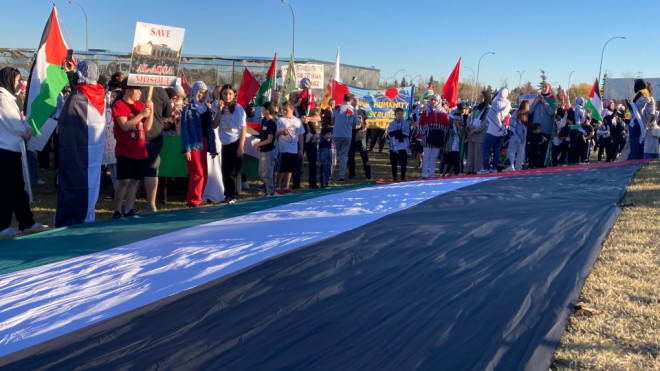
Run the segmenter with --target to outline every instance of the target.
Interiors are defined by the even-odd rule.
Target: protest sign
[[[296,86],[298,85],[301,79],[306,77],[310,80],[311,84],[311,89],[324,89],[324,69],[323,65],[319,64],[295,64],[296,76]],[[282,76],[287,76],[289,66],[287,65],[281,66]]]
[[[147,86],[174,86],[179,72],[179,65],[185,29],[181,28],[137,22],[128,80],[128,85]]]
[[[359,108],[366,110],[369,128],[380,128],[386,130],[390,122],[395,119],[394,110],[401,107],[404,111],[404,119],[407,119],[411,100],[412,87],[405,87],[382,90],[377,90],[365,89],[349,86],[350,93],[360,100]]]

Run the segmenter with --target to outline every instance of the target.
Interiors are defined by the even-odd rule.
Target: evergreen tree
[[[547,82],[547,77],[544,70],[541,69],[541,81],[539,85],[539,90],[542,90],[545,85]]]
[[[405,87],[408,83],[405,78],[405,75],[401,80],[400,86],[403,87]]]
[[[433,75],[432,74],[429,78],[429,82],[428,84],[429,86],[434,84],[438,82],[433,79]]]

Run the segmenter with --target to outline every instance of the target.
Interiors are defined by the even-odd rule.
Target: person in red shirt
[[[113,104],[112,113],[114,124],[114,133],[116,141],[115,153],[117,160],[117,174],[118,184],[115,194],[113,219],[118,219],[122,217],[121,208],[124,198],[126,199],[124,216],[131,216],[135,214],[133,210],[137,191],[138,181],[143,178],[144,163],[148,157],[146,147],[145,132],[151,129],[153,122],[153,103],[150,99],[145,103],[140,102],[141,94],[140,87],[126,85],[127,78],[122,82],[123,88],[123,97]]]

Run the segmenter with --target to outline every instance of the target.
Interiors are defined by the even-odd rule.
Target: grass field
[[[556,353],[551,369],[556,370],[660,370],[660,232],[660,161],[654,161],[640,171],[633,180],[623,201],[624,207],[582,291],[579,308],[573,313]],[[36,221],[51,225],[56,206],[57,190],[53,184],[54,170],[46,170],[40,174],[47,184],[33,186],[35,200],[31,207]],[[369,152],[372,167],[372,182],[379,180],[391,180],[388,150],[381,153]],[[186,208],[185,188],[170,187],[167,204],[158,203],[159,211]],[[97,205],[97,220],[111,219],[112,201],[104,198],[112,189],[103,189]],[[353,185],[366,182],[361,162],[357,155],[357,179],[347,179],[345,185]],[[253,178],[250,182],[250,189],[241,195],[242,201],[260,196],[255,187],[261,183]],[[407,177],[412,180],[420,177],[417,160],[410,158]],[[146,207],[145,198],[139,198],[136,204],[141,211]],[[315,192],[307,188],[307,183],[303,179],[299,192]]]

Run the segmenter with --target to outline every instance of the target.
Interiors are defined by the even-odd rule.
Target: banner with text
[[[149,86],[171,86],[175,85],[179,70],[179,66],[185,29],[181,28],[137,22],[128,79],[128,85]]]
[[[325,89],[324,80],[324,70],[323,65],[319,64],[295,64],[296,76],[296,86],[298,86],[302,78],[308,78],[311,82],[312,86],[310,87],[313,89]],[[282,76],[286,76],[288,71],[288,65],[283,65],[281,69]]]
[[[394,110],[399,107],[404,110],[404,119],[407,119],[411,100],[411,95],[412,87],[407,87],[395,88],[384,90],[375,90],[365,89],[349,86],[350,93],[360,100],[359,108],[366,110],[369,128],[380,128],[386,130],[390,122],[395,119]]]

